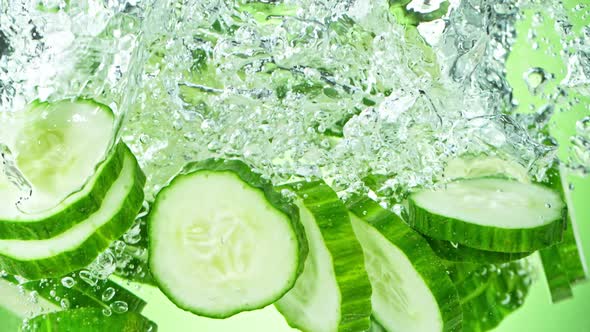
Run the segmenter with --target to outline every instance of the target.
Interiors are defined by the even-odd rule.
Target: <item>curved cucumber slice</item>
[[[83,308],[72,310],[62,311],[38,316],[30,320],[22,329],[23,332],[48,332],[63,331],[98,332],[109,331],[132,332],[156,332],[157,328],[156,324],[139,314],[132,312],[128,312],[121,314],[114,313],[106,317],[101,309],[89,308]]]
[[[454,245],[450,242],[426,237],[426,239],[435,253],[443,260],[454,262],[466,262],[479,263],[483,262],[492,263],[500,263],[512,261],[520,259],[530,255],[530,252],[518,253],[509,253],[481,250],[472,248],[459,244]]]
[[[31,107],[19,117],[15,126],[4,133],[6,143],[13,153],[16,165],[31,186],[32,196],[20,204],[20,210],[15,205],[20,196],[13,197],[16,191],[0,192],[2,208],[0,208],[0,220],[14,220],[22,217],[22,210],[29,214],[39,213],[56,206],[72,193],[80,190],[87,181],[95,172],[96,165],[103,161],[112,142],[114,126],[114,115],[108,107],[90,100],[78,100],[74,101],[62,101],[54,103],[33,103]]]
[[[569,278],[568,272],[560,254],[560,250],[556,245],[551,247],[539,250],[541,261],[553,304],[554,303],[573,297],[573,294]]]
[[[293,288],[275,304],[290,325],[303,331],[323,332],[342,331],[365,331],[370,327],[371,304],[371,288],[364,264],[363,251],[353,231],[347,209],[334,191],[322,181],[293,183],[285,187],[295,192],[299,197],[298,204],[302,221],[309,244],[309,254],[302,274],[298,279]]]
[[[209,159],[204,161],[190,164],[164,188],[159,192],[148,217],[149,247],[149,264],[152,275],[162,291],[180,308],[200,315],[217,318],[225,318],[243,311],[258,309],[273,303],[293,287],[297,278],[302,272],[308,248],[297,208],[274,190],[270,183],[251,171],[244,163],[234,160]]]
[[[12,239],[29,240],[46,239],[58,235],[81,221],[98,210],[107,192],[120,174],[127,149],[123,143],[119,143],[109,157],[98,168],[95,175],[86,184],[83,189],[69,196],[56,206],[42,213],[30,214],[14,214],[12,210],[17,199],[0,201],[0,239]],[[9,184],[3,187],[0,183],[0,193],[4,187],[16,192]],[[0,182],[8,182],[3,173],[0,173]],[[5,210],[5,206],[11,206]],[[7,217],[13,219],[2,219]]]
[[[108,191],[99,210],[81,222],[55,237],[42,240],[0,240],[0,268],[12,274],[17,274],[32,280],[61,276],[84,267],[90,263],[115,240],[121,236],[132,225],[143,201],[143,189],[145,178],[131,152],[127,150],[122,171],[119,177]]]
[[[502,252],[527,252],[550,246],[560,241],[563,233],[565,206],[559,194],[543,186],[523,183],[508,179],[490,178],[479,178],[452,182],[437,190],[425,190],[412,194],[409,199],[409,224],[420,232],[433,238],[459,243],[477,249]]]
[[[461,331],[462,312],[457,292],[442,263],[432,251],[425,240],[404,223],[397,215],[383,208],[377,203],[366,197],[357,196],[350,199],[347,204],[351,212],[351,219],[354,230],[364,250],[366,268],[373,288],[372,301],[374,318],[388,331]]]

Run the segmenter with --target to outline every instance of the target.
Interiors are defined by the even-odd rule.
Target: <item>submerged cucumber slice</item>
[[[0,220],[14,220],[27,217],[22,215],[23,211],[28,214],[40,213],[56,206],[72,193],[80,190],[87,181],[95,172],[96,165],[103,161],[112,142],[114,127],[114,115],[108,107],[90,100],[78,100],[74,101],[62,101],[54,103],[35,103],[26,111],[21,113],[15,124],[7,125],[7,132],[2,134],[12,152],[16,165],[24,177],[31,185],[31,197],[22,201],[18,208],[14,203],[19,200],[20,192],[12,190],[0,190]]]
[[[573,294],[568,274],[567,268],[562,259],[558,246],[553,246],[539,250],[539,254],[541,259],[545,276],[550,293],[553,304],[554,303],[573,297]]]
[[[0,268],[12,274],[16,274],[32,280],[61,276],[84,267],[90,263],[115,240],[121,236],[132,225],[143,201],[143,189],[145,178],[131,152],[127,150],[122,171],[119,177],[108,191],[99,210],[81,222],[55,237],[42,240],[0,240]]]
[[[81,221],[98,210],[107,192],[120,174],[127,149],[123,143],[119,143],[105,162],[98,167],[95,174],[86,184],[83,189],[69,196],[56,206],[40,213],[30,214],[14,214],[12,210],[17,199],[10,199],[0,202],[0,239],[12,239],[29,240],[46,239],[58,235]],[[0,184],[0,192],[5,188],[15,192],[17,190],[11,184],[4,187]],[[8,181],[4,176],[0,171],[0,183]],[[5,210],[5,206],[11,206]]]
[[[298,279],[294,287],[275,304],[290,325],[303,331],[318,332],[347,331],[365,331],[370,327],[371,304],[371,288],[364,264],[363,251],[353,231],[347,209],[334,191],[322,181],[294,183],[284,187],[295,192],[299,198],[297,204],[300,210],[301,220],[305,229],[309,245],[309,254],[302,274]]]
[[[479,263],[483,262],[492,263],[502,263],[521,259],[532,254],[531,252],[517,253],[509,253],[489,251],[471,248],[460,244],[453,244],[450,242],[426,237],[426,239],[435,253],[443,260],[454,262],[466,262]]]
[[[114,331],[121,332],[157,332],[157,328],[156,324],[139,314],[132,312],[128,312],[121,314],[113,314],[106,316],[101,309],[89,308],[84,308],[80,309],[70,310],[41,315],[29,320],[27,324],[23,326],[22,332],[50,332],[63,331],[92,332]]]
[[[543,186],[523,183],[508,179],[492,178],[478,178],[452,182],[439,189],[418,191],[409,197],[409,224],[419,232],[436,239],[450,241],[478,249],[502,252],[527,252],[550,246],[562,240],[566,207],[559,194]]]
[[[363,248],[365,256],[365,265],[373,288],[372,301],[374,319],[388,331],[461,331],[462,317],[461,307],[457,292],[442,263],[429,247],[426,241],[409,227],[395,214],[383,208],[377,203],[366,197],[357,196],[349,199],[347,204],[351,212],[351,219],[354,230]]]
[[[240,312],[264,307],[276,301],[292,288],[302,271],[308,248],[297,207],[275,191],[269,183],[253,172],[244,163],[234,160],[209,159],[189,165],[163,189],[158,194],[148,218],[149,246],[149,264],[151,273],[162,291],[180,308],[208,317],[225,318]]]

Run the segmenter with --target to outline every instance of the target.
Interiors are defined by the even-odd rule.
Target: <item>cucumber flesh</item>
[[[410,228],[396,215],[386,210],[368,198],[351,198],[348,202],[352,224],[356,235],[363,248],[365,256],[365,264],[373,290],[372,296],[373,318],[388,331],[461,331],[462,314],[457,292],[442,263],[432,251],[424,239]]]
[[[12,190],[2,194],[2,205],[0,209],[0,220],[12,220],[17,218],[23,211],[28,214],[44,211],[57,205],[69,195],[79,190],[95,172],[95,167],[103,161],[112,142],[114,127],[114,115],[107,106],[88,100],[79,100],[75,101],[62,101],[54,103],[34,103],[30,109],[23,113],[15,128],[10,130],[8,145],[13,153],[16,165],[31,186],[32,193],[30,198],[22,201],[18,208],[14,203],[19,200],[20,192]]]
[[[21,326],[23,319],[42,313],[47,313],[61,310],[60,307],[42,297],[35,297],[37,302],[33,302],[31,293],[22,291],[17,285],[1,277],[0,278],[0,319],[3,331],[15,331]]]
[[[564,216],[566,208],[559,194],[541,185],[521,183],[510,179],[490,178],[477,178],[448,183],[439,189],[418,191],[409,197],[409,224],[420,232],[436,239],[455,242],[477,249],[502,252],[527,252],[550,246],[560,241],[563,233]]]
[[[348,211],[335,192],[322,181],[312,181],[292,184],[284,187],[295,192],[300,197],[297,201],[302,223],[305,228],[309,246],[309,254],[302,274],[298,279],[294,287],[275,304],[290,325],[303,331],[325,332],[340,331],[363,331],[369,329],[371,310],[371,286],[364,267],[363,251],[356,238],[350,222]]]
[[[12,274],[16,274],[32,280],[51,277],[58,277],[86,266],[114,241],[121,236],[132,224],[143,201],[143,186],[145,182],[145,178],[131,152],[127,150],[121,174],[109,190],[103,201],[100,209],[83,221],[57,236],[42,240],[0,240],[0,267]]]
[[[291,289],[302,270],[307,252],[307,245],[296,207],[272,189],[269,183],[262,179],[241,162],[210,159],[189,166],[158,194],[148,218],[150,271],[162,291],[180,308],[208,317],[225,318],[243,311],[258,309],[273,303]]]

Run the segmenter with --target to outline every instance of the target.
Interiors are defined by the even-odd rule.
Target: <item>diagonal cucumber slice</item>
[[[79,309],[62,311],[38,316],[32,319],[22,328],[22,332],[47,332],[68,331],[91,332],[116,331],[127,332],[157,332],[157,325],[138,313],[130,312],[119,314],[113,314],[110,316],[105,316],[102,310],[93,308],[84,308]]]
[[[180,308],[200,315],[217,318],[225,318],[240,312],[262,308],[276,301],[292,288],[302,271],[308,248],[297,208],[274,190],[270,183],[251,171],[247,164],[234,160],[209,159],[204,161],[190,164],[164,188],[158,194],[148,218],[149,246],[149,264],[152,275],[162,291]]]
[[[20,197],[9,197],[19,193],[14,191],[4,192],[0,189],[1,204],[0,213],[0,220],[14,220],[22,217],[21,211],[31,214],[43,212],[57,205],[72,193],[78,191],[95,172],[96,165],[103,161],[112,142],[114,127],[114,115],[108,107],[90,100],[78,100],[74,101],[61,101],[53,103],[33,103],[27,111],[22,112],[14,125],[6,126],[9,130],[3,134],[5,142],[13,153],[16,165],[31,186],[32,194],[29,199],[22,201],[19,210],[14,204]]]
[[[404,223],[397,215],[383,208],[377,203],[366,197],[356,196],[349,199],[347,204],[351,212],[352,225],[365,253],[365,264],[373,289],[372,302],[374,319],[388,331],[461,331],[462,313],[457,292],[442,263],[432,251],[425,240]]]
[[[370,327],[371,304],[371,287],[364,266],[363,250],[357,240],[351,225],[347,209],[333,190],[322,181],[294,183],[284,187],[295,192],[299,198],[297,204],[300,210],[301,220],[305,228],[310,250],[303,272],[292,289],[275,304],[290,325],[303,331],[317,332],[348,331],[365,331]]]
[[[95,174],[84,187],[83,189],[69,196],[56,206],[44,212],[33,214],[26,214],[12,211],[17,198],[13,198],[0,202],[0,239],[34,240],[51,238],[63,232],[98,210],[107,192],[120,174],[127,149],[123,143],[119,143],[106,161],[99,166]],[[6,187],[16,192],[8,183]],[[1,172],[0,178],[5,175]],[[4,178],[0,182],[8,180]],[[4,209],[7,205],[9,208]]]
[[[550,293],[553,304],[554,303],[573,297],[573,294],[569,278],[568,271],[561,256],[558,246],[553,246],[539,250],[539,253],[545,276]]]
[[[143,189],[145,178],[131,152],[127,150],[122,171],[119,177],[109,190],[103,201],[100,209],[83,221],[57,236],[43,240],[0,240],[0,268],[12,274],[16,274],[32,280],[60,276],[79,269],[87,265],[131,226],[143,202]]]
[[[409,197],[409,222],[412,227],[424,234],[436,239],[455,242],[477,249],[502,252],[527,252],[550,246],[560,241],[562,237],[566,207],[559,194],[543,186],[523,183],[508,179],[498,178],[477,178],[452,182],[439,189],[418,191]]]

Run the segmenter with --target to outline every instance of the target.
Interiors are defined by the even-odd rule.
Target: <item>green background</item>
[[[547,102],[542,92],[552,93],[565,76],[566,70],[560,54],[560,39],[553,27],[555,23],[544,14],[542,24],[536,27],[538,48],[533,49],[527,35],[528,30],[531,25],[533,12],[528,12],[524,20],[519,23],[518,32],[518,39],[507,63],[507,74],[519,103],[519,111],[529,112],[531,103],[537,108]],[[511,315],[494,332],[516,332],[525,331],[548,332],[568,331],[577,332],[590,332],[590,281],[574,287],[574,298],[555,304],[551,303],[550,296],[543,276],[539,275],[528,296],[523,307]],[[241,332],[279,332],[296,331],[288,327],[281,316],[272,307],[254,312],[244,313],[225,320],[216,320],[198,317],[178,309],[171,303],[155,288],[143,286],[136,291],[149,302],[144,313],[158,324],[160,332],[192,331]],[[579,103],[572,106],[565,103],[557,108],[550,127],[552,133],[560,143],[559,153],[562,158],[566,158],[569,150],[569,138],[575,130],[575,122],[585,116],[590,115],[588,98],[581,98]],[[582,178],[571,175],[570,181],[574,186],[573,198],[578,225],[586,255],[587,264],[590,263],[590,177]],[[523,78],[524,73],[533,67],[541,67],[553,75],[553,79],[546,84],[544,90],[535,96],[530,93]],[[582,17],[583,13],[570,12],[574,26],[573,31],[576,35],[584,25],[589,23],[590,19]],[[572,8],[581,1],[565,1],[568,8]],[[571,95],[570,100],[577,96]]]

